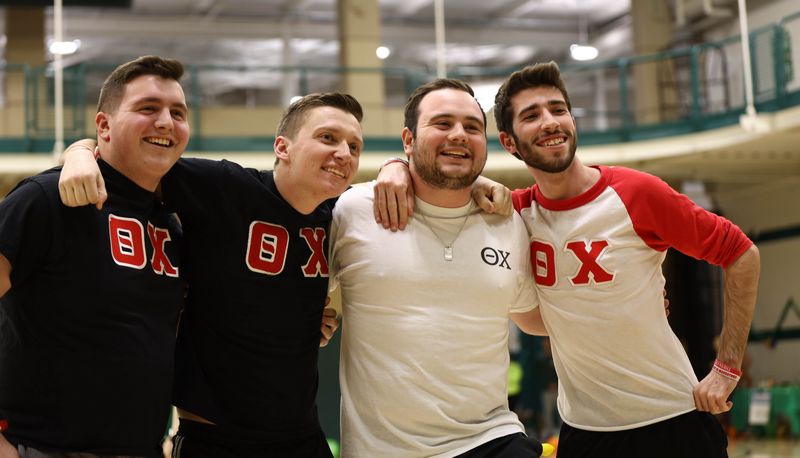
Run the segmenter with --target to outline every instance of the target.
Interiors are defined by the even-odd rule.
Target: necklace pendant
[[[453,259],[453,249],[451,245],[449,245],[444,247],[444,257],[445,261],[452,261]]]

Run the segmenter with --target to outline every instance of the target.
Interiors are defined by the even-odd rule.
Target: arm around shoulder
[[[384,163],[380,170],[374,186],[374,216],[376,223],[380,224],[385,228],[393,231],[405,229],[409,217],[413,214],[414,200],[414,191],[407,160],[399,158],[391,158]]]
[[[97,143],[89,138],[72,143],[62,155],[63,165],[59,181],[59,192],[62,202],[66,205],[72,207],[94,204],[100,209],[107,197],[104,181],[96,161],[95,150]]]
[[[473,184],[471,193],[474,201],[485,212],[490,213],[494,213],[505,216],[510,216],[514,210],[512,203],[511,192],[507,187],[502,184],[482,176],[479,176]]]

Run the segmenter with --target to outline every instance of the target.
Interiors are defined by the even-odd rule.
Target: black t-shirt
[[[160,444],[169,414],[176,326],[182,301],[178,249],[180,235],[174,216],[168,214],[150,192],[139,187],[104,162],[99,163],[110,196],[101,212],[92,206],[71,209],[61,205],[57,187],[60,169],[55,169],[25,180],[0,203],[0,251],[10,260],[12,287],[0,301],[0,418],[8,418],[11,427],[5,434],[10,441],[46,450],[92,452],[97,454],[160,455]]]
[[[238,441],[261,444],[307,436],[320,431],[316,405],[317,371],[321,317],[328,286],[327,237],[335,199],[327,200],[309,215],[300,214],[282,198],[275,185],[272,173],[243,168],[231,162],[182,158],[161,182],[165,203],[179,215],[183,226],[189,284],[186,310],[181,320],[176,357],[175,405],[216,423],[220,433]]]

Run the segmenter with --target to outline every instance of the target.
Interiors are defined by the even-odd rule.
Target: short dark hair
[[[513,114],[511,110],[511,99],[518,93],[529,88],[541,86],[551,86],[557,88],[562,94],[571,113],[571,102],[566,88],[561,76],[559,67],[554,61],[527,66],[511,74],[502,85],[496,95],[493,111],[498,131],[513,134]]]
[[[146,55],[129,62],[119,65],[108,77],[103,84],[98,101],[97,108],[98,112],[112,113],[116,111],[122,98],[127,84],[137,77],[145,75],[155,75],[167,79],[180,80],[184,73],[184,66],[178,60],[150,55]]]
[[[304,96],[289,106],[283,113],[278,125],[276,136],[285,136],[291,138],[296,134],[306,113],[312,109],[327,106],[337,108],[353,115],[359,123],[363,121],[363,111],[362,107],[355,97],[349,94],[337,92],[329,92],[325,93],[314,93]]]
[[[404,124],[411,132],[413,138],[416,138],[417,127],[419,115],[419,106],[423,98],[431,92],[443,89],[452,89],[464,91],[474,98],[474,92],[470,85],[460,80],[451,78],[438,78],[416,88],[409,97],[405,105],[404,116]],[[484,131],[486,127],[486,116],[478,101],[476,100],[483,116],[484,126]]]

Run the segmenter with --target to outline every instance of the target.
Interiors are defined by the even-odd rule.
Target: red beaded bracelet
[[[718,359],[716,359],[712,368],[716,372],[725,377],[735,381],[739,381],[742,375],[742,371],[733,367],[729,366]]]
[[[9,426],[8,421],[4,419],[0,419],[0,432],[6,431],[7,430]]]

